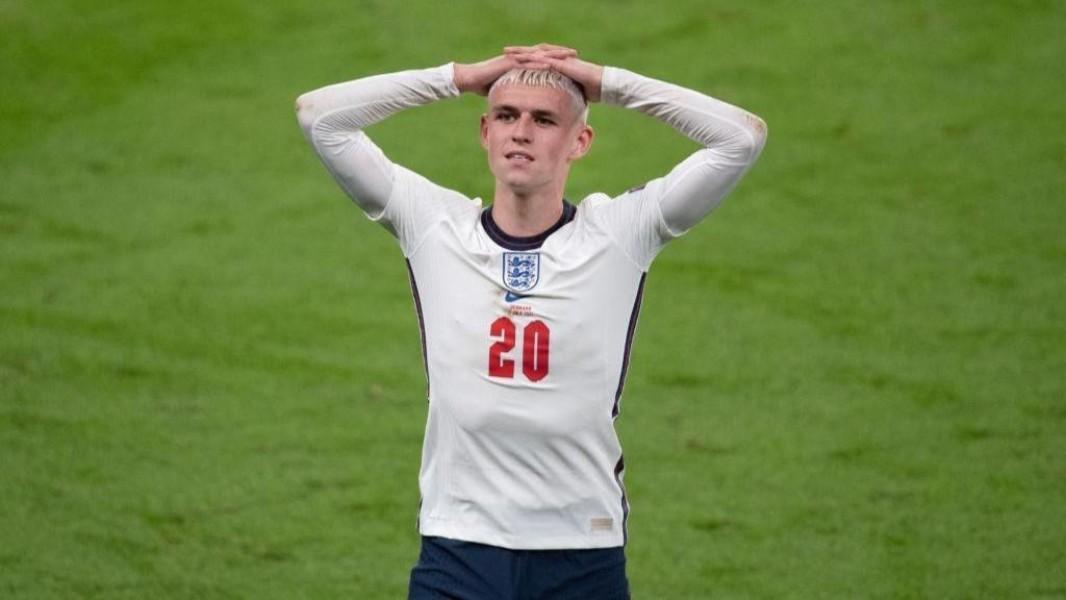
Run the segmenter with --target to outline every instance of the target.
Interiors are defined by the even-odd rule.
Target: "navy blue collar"
[[[576,207],[563,198],[563,211],[559,219],[548,229],[536,235],[523,237],[509,235],[499,228],[491,215],[491,205],[483,210],[480,217],[482,225],[486,232],[493,241],[500,246],[510,250],[521,251],[528,251],[538,249],[550,235],[574,219],[576,212]]]

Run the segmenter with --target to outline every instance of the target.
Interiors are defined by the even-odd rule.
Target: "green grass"
[[[320,85],[375,72],[484,58],[505,44],[546,40],[576,46],[589,58],[695,87],[748,107],[770,123],[770,142],[757,166],[717,214],[664,252],[652,269],[620,421],[631,501],[630,578],[637,598],[1066,598],[1066,237],[1065,79],[1060,76],[1066,8],[1057,2],[760,3],[675,2],[666,11],[631,2],[514,4],[325,2],[299,9],[279,2],[109,3],[15,0],[0,4],[0,482],[0,596],[23,598],[402,598],[416,552],[417,468],[426,407],[417,331],[402,259],[392,240],[351,207],[304,144],[291,110],[295,95]],[[468,97],[403,114],[371,131],[391,157],[446,185],[485,197],[492,186],[474,135],[480,101]],[[597,144],[572,176],[570,198],[596,190],[616,192],[663,173],[692,147],[659,123],[615,109],[597,108]]]

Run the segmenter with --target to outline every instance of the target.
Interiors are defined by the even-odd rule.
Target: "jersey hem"
[[[614,533],[591,536],[566,536],[535,538],[527,536],[512,536],[495,533],[471,531],[468,527],[438,520],[420,518],[419,535],[440,537],[495,546],[512,550],[548,550],[591,549],[621,547],[625,546],[625,536],[620,533]]]

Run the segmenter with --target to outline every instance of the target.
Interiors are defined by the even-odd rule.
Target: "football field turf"
[[[400,598],[417,551],[417,471],[426,410],[418,330],[402,257],[391,237],[361,215],[336,187],[302,139],[291,108],[299,92],[372,73],[486,58],[506,44],[550,41],[576,47],[588,58],[695,88],[748,108],[768,121],[770,137],[759,163],[711,218],[665,249],[650,271],[618,428],[625,451],[630,512],[629,572],[635,598],[1066,598],[1066,76],[1066,4],[1055,1],[822,3],[673,2],[664,8],[634,2],[505,4],[412,2],[113,2],[8,0],[0,3],[0,511],[0,598]],[[481,100],[469,96],[404,113],[369,131],[391,158],[470,196],[491,197],[492,183],[475,136]],[[597,140],[571,176],[568,198],[622,190],[663,174],[694,146],[658,122],[616,108],[592,107]]]

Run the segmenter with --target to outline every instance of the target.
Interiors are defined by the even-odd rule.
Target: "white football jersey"
[[[437,68],[376,75],[303,93],[296,103],[300,125],[331,175],[369,216],[396,235],[408,263],[420,326],[429,392],[429,412],[420,473],[420,533],[517,549],[597,548],[624,545],[628,506],[622,480],[625,465],[614,429],[647,269],[666,241],[685,232],[715,208],[757,158],[765,140],[765,123],[746,111],[691,90],[610,66],[603,69],[602,102],[631,109],[661,120],[703,146],[664,176],[614,199],[594,193],[576,207],[566,202],[559,222],[538,237],[514,238],[500,231],[481,202],[442,187],[387,159],[362,130],[400,110],[459,95],[451,63]]]
[[[420,477],[420,533],[508,547],[528,549],[613,547],[624,544],[628,508],[622,481],[624,462],[614,427],[639,308],[646,268],[668,235],[657,207],[636,192],[614,199],[593,194],[577,207],[565,202],[561,219],[545,233],[532,238],[514,238],[501,231],[481,204],[398,167],[391,199],[378,219],[397,235],[408,263],[422,335],[429,390],[429,410]]]

